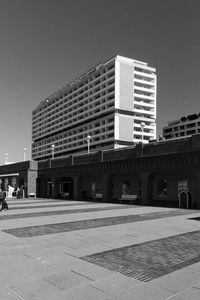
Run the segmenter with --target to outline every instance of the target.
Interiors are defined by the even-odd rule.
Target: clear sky
[[[0,0],[0,131],[1,135],[0,158],[0,164],[5,162],[5,153],[8,153],[8,161],[16,162],[23,160],[23,147],[27,148],[27,159],[31,159],[31,118],[32,110],[44,99],[60,88],[100,62],[105,61],[117,54],[146,62],[157,69],[158,83],[157,118],[157,128],[158,134],[162,134],[162,128],[167,122],[189,114],[200,112],[199,96],[200,92],[200,0],[195,0]]]

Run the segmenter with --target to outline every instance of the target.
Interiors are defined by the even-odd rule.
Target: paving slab
[[[193,286],[194,285],[200,282],[200,272],[194,269],[187,270],[189,269],[185,268],[182,268],[184,269],[176,271],[175,272],[159,278],[152,282],[152,286],[160,287],[160,288],[171,291],[171,292],[178,293]]]
[[[187,289],[171,297],[169,300],[190,300],[188,299],[195,300],[199,300],[200,298],[200,290],[195,288],[190,288],[188,289]]]
[[[171,299],[171,298],[174,294],[173,292],[163,289],[159,287],[152,286],[148,284],[142,284],[144,285],[139,285],[133,288],[131,288],[125,291],[118,294],[119,295],[114,295],[107,298],[107,300],[164,300]]]
[[[122,292],[127,290],[128,289],[134,287],[132,286],[137,286],[142,284],[141,281],[136,280],[131,278],[129,278],[120,274],[116,274],[114,275],[100,280],[96,280],[94,283],[90,283],[90,285],[108,294],[109,295],[117,295]]]
[[[8,290],[7,288],[4,292],[0,292],[0,299],[5,300],[19,300],[20,298],[16,295],[15,294],[15,293],[8,288]]]
[[[25,281],[22,283],[15,285],[9,287],[10,291],[14,294],[19,297],[19,299],[31,300],[35,299],[39,300],[43,298],[44,297],[49,297],[50,295],[55,294],[61,290],[58,287],[42,278],[39,279],[26,281]]]
[[[43,297],[42,300],[58,300],[58,299],[62,300],[66,299],[67,300],[101,300],[106,299],[108,295],[101,291],[89,285],[83,285],[83,286],[70,289],[63,291],[53,295],[51,295],[47,297]]]
[[[112,276],[116,274],[116,272],[111,271],[101,267],[91,264],[87,263],[89,264],[85,265],[78,264],[72,267],[71,266],[71,270],[78,274],[82,274],[81,275],[86,277],[89,278],[94,281],[97,280],[105,278],[110,278],[108,277]]]
[[[45,280],[51,283],[57,287],[63,290],[69,289],[73,287],[80,286],[84,284],[89,283],[93,280],[88,278],[80,274],[78,274],[72,271],[69,272],[60,272],[60,273],[47,276],[44,277]]]

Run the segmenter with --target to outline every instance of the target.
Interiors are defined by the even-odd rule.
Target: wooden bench
[[[130,201],[132,205],[132,202],[137,199],[137,195],[127,194],[123,194],[122,196],[121,194],[121,198],[119,198],[120,203],[122,203],[124,201]]]
[[[61,194],[60,197],[60,198],[65,200],[69,199],[70,194],[68,193],[70,192],[65,192]]]
[[[96,193],[95,197],[94,195],[93,198],[94,199],[102,199],[103,198],[103,194],[101,193]]]

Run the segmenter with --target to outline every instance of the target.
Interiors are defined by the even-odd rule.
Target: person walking
[[[5,192],[3,192],[0,188],[0,197],[1,207],[1,211],[4,212],[4,204],[6,196],[5,197]]]

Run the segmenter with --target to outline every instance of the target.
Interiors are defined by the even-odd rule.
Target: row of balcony
[[[51,100],[51,97],[54,98],[59,91],[56,92],[55,95],[50,96],[49,98],[50,100],[47,102],[46,100],[46,106],[43,105],[43,102],[45,102],[45,100],[42,102],[40,106],[33,111],[33,118],[36,118],[40,116],[40,112],[42,112],[42,114],[48,112],[49,109],[53,109],[53,110],[58,106],[62,105],[63,100],[67,100],[70,105],[70,102],[75,100],[79,98],[78,97],[82,96],[89,91],[94,89],[95,88],[104,84],[109,84],[110,80],[114,78],[114,75],[113,70],[114,69],[110,70],[106,73],[107,78],[106,78],[100,82],[101,83],[96,84],[96,81],[99,80],[98,78],[90,81],[90,82],[84,84],[84,87],[81,87],[80,90],[75,90],[73,91],[69,94],[64,94],[58,98]]]

